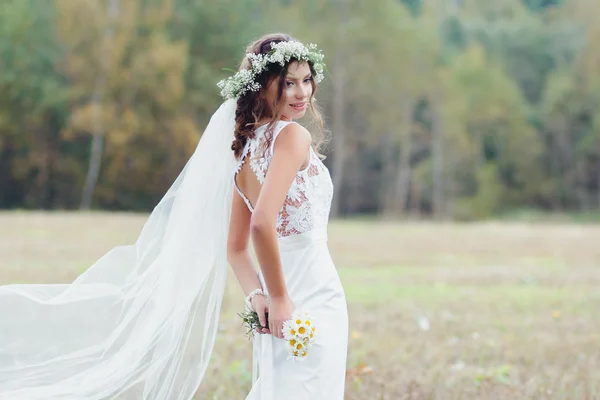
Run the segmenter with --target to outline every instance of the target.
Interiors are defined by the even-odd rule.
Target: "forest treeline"
[[[521,209],[576,212],[600,209],[600,9],[593,0],[380,0],[374,1],[352,0],[216,0],[3,0],[0,9],[0,208],[150,210],[160,199],[192,153],[206,123],[221,101],[216,83],[237,67],[247,43],[265,33],[282,31],[323,48],[328,71],[317,96],[331,134],[326,160],[336,187],[333,215],[378,214],[391,218],[412,215],[468,219],[483,218]]]

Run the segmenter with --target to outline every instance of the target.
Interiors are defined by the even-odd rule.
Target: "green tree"
[[[50,4],[31,1],[4,1],[0,14],[0,87],[0,207],[12,207],[16,206],[42,208],[49,208],[53,203],[56,195],[52,189],[52,183],[64,177],[66,161],[59,156],[58,134],[66,116],[65,83],[56,68],[62,54],[55,39],[53,20],[53,9]]]
[[[129,209],[148,208],[158,200],[176,176],[191,153],[199,137],[194,121],[184,111],[181,105],[185,92],[184,78],[187,65],[187,44],[182,41],[171,41],[167,29],[172,13],[172,3],[168,0],[147,4],[140,1],[114,2],[76,2],[57,0],[61,18],[59,22],[63,41],[69,50],[66,62],[66,73],[70,80],[74,107],[68,125],[62,134],[66,140],[76,140],[81,136],[101,137],[104,145],[99,147],[104,161],[97,186],[97,204],[104,207]],[[78,22],[85,16],[91,17],[85,27]],[[110,31],[106,30],[107,24],[114,24]],[[102,96],[98,95],[100,85]]]

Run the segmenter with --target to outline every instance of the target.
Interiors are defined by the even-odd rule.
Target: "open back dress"
[[[309,312],[316,330],[316,340],[305,359],[299,362],[288,359],[287,341],[268,334],[256,334],[253,343],[253,386],[245,400],[343,400],[344,393],[348,335],[348,318],[345,294],[327,245],[327,227],[333,192],[333,184],[328,170],[311,147],[309,165],[299,172],[290,187],[276,223],[280,256],[286,286],[295,307]],[[293,122],[279,120],[271,131],[266,124],[255,129],[255,138],[249,139],[244,148],[233,180],[236,189],[252,213],[254,207],[235,182],[235,177],[245,163],[249,163],[251,169],[260,183],[264,182],[274,151],[274,144],[283,128]],[[266,289],[264,278],[259,271],[260,284]]]

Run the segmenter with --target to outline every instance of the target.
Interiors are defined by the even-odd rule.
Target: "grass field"
[[[580,225],[564,223],[483,223],[461,224],[421,222],[395,223],[340,221],[330,225],[330,248],[346,290],[350,314],[350,336],[346,400],[455,399],[600,399],[600,225]],[[137,214],[0,212],[0,283],[25,282],[63,282],[71,280],[114,245],[133,243],[147,216]],[[244,337],[236,314],[242,307],[242,296],[234,277],[230,275],[222,310],[220,330],[211,365],[197,399],[243,399],[251,384],[251,347]]]

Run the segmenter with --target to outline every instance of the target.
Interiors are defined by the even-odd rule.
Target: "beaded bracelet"
[[[245,298],[245,301],[246,305],[249,310],[253,310],[251,302],[255,295],[261,295],[265,297],[268,303],[269,299],[262,289],[259,288],[254,290]]]

